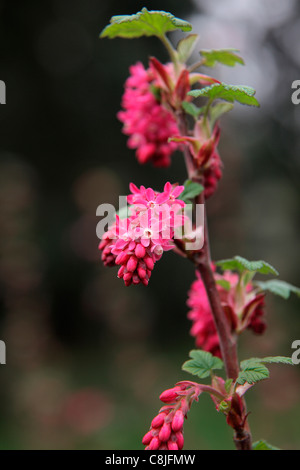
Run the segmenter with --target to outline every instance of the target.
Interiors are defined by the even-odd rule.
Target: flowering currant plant
[[[235,102],[259,108],[254,89],[248,86],[226,84],[213,77],[200,72],[201,66],[213,68],[217,63],[232,67],[244,63],[237,49],[201,50],[199,62],[188,64],[198,38],[197,34],[188,34],[174,48],[165,34],[175,30],[190,32],[193,26],[165,11],[149,11],[144,7],[138,14],[114,16],[101,33],[102,38],[138,38],[142,36],[155,36],[161,40],[169,53],[170,61],[164,64],[152,56],[146,66],[139,62],[130,66],[118,119],[123,123],[123,132],[128,138],[128,147],[134,149],[138,164],[150,163],[156,167],[169,167],[175,151],[182,151],[188,178],[183,182],[166,182],[161,191],[130,183],[126,214],[119,212],[102,237],[99,247],[104,265],[118,268],[118,276],[126,286],[141,284],[148,286],[155,265],[166,251],[172,250],[192,263],[195,270],[195,279],[188,293],[188,317],[191,321],[191,334],[195,339],[195,349],[189,352],[190,357],[181,368],[201,380],[210,379],[210,384],[181,380],[159,396],[163,404],[142,440],[147,450],[181,450],[184,444],[183,425],[193,402],[197,402],[202,393],[209,394],[217,411],[225,416],[227,424],[233,429],[233,441],[238,450],[275,449],[264,441],[252,442],[245,399],[245,393],[258,382],[269,377],[268,363],[293,364],[291,358],[280,356],[244,359],[240,363],[237,353],[237,344],[243,332],[248,329],[257,334],[263,334],[266,328],[265,315],[265,296],[268,291],[285,298],[294,293],[299,296],[300,289],[276,278],[278,271],[263,260],[250,261],[240,256],[212,262],[205,217],[193,217],[199,207],[206,211],[206,202],[216,191],[223,169],[218,149],[221,116],[231,110]],[[274,277],[265,281],[254,280],[257,273]],[[223,370],[223,378],[215,373]]]

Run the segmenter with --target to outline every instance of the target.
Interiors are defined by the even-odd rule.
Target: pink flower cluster
[[[148,285],[154,265],[162,256],[164,252],[174,249],[173,239],[176,228],[183,226],[185,221],[182,210],[186,203],[177,198],[184,191],[184,186],[177,186],[167,182],[164,187],[164,191],[160,193],[144,186],[138,188],[131,182],[130,187],[131,193],[127,198],[130,208],[131,215],[127,218],[121,220],[117,215],[115,224],[103,235],[99,248],[102,252],[102,260],[106,266],[119,265],[118,277],[123,279],[126,286],[140,284]]]
[[[146,446],[145,450],[181,450],[184,444],[183,427],[184,421],[193,401],[198,399],[200,392],[197,383],[188,382],[180,382],[174,387],[163,392],[160,396],[160,400],[167,404],[160,409],[158,414],[151,422],[150,430],[143,436],[142,443]]]
[[[232,331],[239,333],[248,328],[257,334],[261,334],[265,331],[266,325],[263,318],[264,314],[264,293],[258,293],[251,281],[244,285],[239,282],[240,278],[238,274],[230,271],[225,271],[222,275],[215,273],[215,280],[221,282],[217,286],[223,308]],[[209,302],[203,282],[198,274],[197,279],[193,282],[188,295],[187,305],[191,308],[188,313],[188,317],[192,322],[192,326],[190,331],[191,335],[195,337],[196,346],[210,352],[216,356],[221,357],[219,341]]]
[[[177,148],[177,144],[173,142],[168,142],[168,139],[174,135],[178,134],[178,130],[176,122],[171,112],[164,107],[156,97],[154,93],[154,88],[159,95],[159,83],[156,78],[153,67],[145,69],[142,63],[138,63],[130,67],[130,75],[125,84],[125,91],[122,100],[122,106],[123,110],[118,113],[118,117],[123,124],[123,133],[129,136],[128,143],[129,148],[137,149],[136,154],[139,163],[143,164],[150,161],[157,167],[166,167],[170,165],[170,156]]]

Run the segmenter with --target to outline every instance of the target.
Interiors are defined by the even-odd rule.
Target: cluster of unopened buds
[[[151,423],[150,430],[143,436],[142,443],[146,446],[144,450],[182,450],[184,443],[183,425],[191,406],[194,401],[198,401],[201,393],[205,392],[209,394],[215,405],[217,411],[223,413],[229,426],[239,432],[243,428],[247,415],[242,397],[247,390],[251,385],[242,386],[232,383],[230,389],[226,391],[225,380],[217,376],[213,376],[211,385],[205,385],[189,381],[182,381],[177,383],[173,388],[165,390],[160,396],[160,400],[166,404],[159,411],[158,415],[154,417]]]
[[[176,229],[184,226],[186,218],[183,212],[185,203],[177,197],[185,190],[183,186],[172,185],[169,181],[164,187],[164,191],[160,193],[144,186],[137,188],[134,184],[130,184],[131,193],[127,198],[129,205],[130,216],[121,220],[118,215],[115,222],[103,236],[99,248],[102,252],[102,260],[106,266],[119,266],[118,277],[123,279],[126,286],[133,284],[142,284],[147,285],[155,264],[162,256],[164,252],[174,249],[173,239]]]
[[[238,274],[231,271],[226,271],[221,274],[215,272],[214,274],[222,306],[229,324],[232,332],[239,334],[247,328],[252,330],[255,334],[262,334],[266,328],[266,324],[263,318],[265,302],[264,301],[265,295],[255,286],[251,280],[244,282],[244,278]],[[216,356],[221,357],[219,340],[210,305],[204,284],[197,272],[197,279],[193,282],[188,295],[187,305],[191,308],[188,313],[188,317],[192,322],[191,335],[195,337],[196,346],[210,352]]]
[[[201,392],[200,385],[192,382],[187,381],[185,382],[180,382],[174,387],[163,392],[160,396],[160,400],[167,404],[159,410],[158,415],[152,420],[150,430],[143,436],[142,443],[146,446],[145,450],[182,450],[184,443],[183,429],[184,421],[194,400],[198,401],[198,398]]]

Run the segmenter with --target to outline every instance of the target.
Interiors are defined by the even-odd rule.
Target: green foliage
[[[262,439],[253,443],[252,448],[254,450],[280,450],[279,448],[272,445],[266,442],[266,441]]]
[[[193,116],[196,121],[202,112],[203,114],[204,108],[205,107],[198,108],[194,103],[186,101],[182,101],[182,106],[185,112],[190,115]]]
[[[192,53],[195,47],[198,36],[197,34],[191,34],[186,37],[180,40],[177,46],[177,49],[178,59],[181,63],[185,63],[188,60]]]
[[[290,357],[282,356],[269,356],[271,357],[257,358],[251,358],[247,360],[242,361],[240,365],[242,370],[252,364],[260,363],[265,364],[277,363],[293,365],[292,359]]]
[[[240,51],[236,49],[220,49],[218,50],[201,50],[200,53],[203,58],[203,65],[210,67],[214,67],[218,62],[224,65],[233,67],[238,63],[244,66],[244,60],[240,56],[235,53]]]
[[[228,112],[233,109],[234,105],[230,103],[219,102],[214,105],[209,107],[210,119],[211,128],[213,128],[216,122],[223,114]],[[198,119],[201,114],[207,113],[207,106],[198,107],[192,102],[187,101],[183,101],[182,106],[185,112],[190,115],[196,120]]]
[[[202,379],[209,376],[213,370],[218,369],[222,369],[224,366],[223,361],[219,358],[214,356],[210,353],[205,351],[199,350],[191,350],[189,355],[192,359],[185,362],[182,367],[183,370],[197,376]]]
[[[259,107],[259,103],[254,96],[256,92],[253,88],[243,85],[230,85],[223,83],[216,83],[201,89],[191,90],[188,94],[196,98],[199,97],[207,97],[211,101],[217,99],[221,99],[232,103],[236,101],[242,104]]]
[[[242,385],[246,382],[250,384],[253,384],[269,377],[269,369],[263,364],[279,363],[293,365],[291,358],[282,356],[273,356],[275,357],[252,358],[242,361],[240,365],[241,371],[238,376],[237,381],[238,384]]]
[[[263,274],[269,274],[278,275],[278,271],[272,266],[268,263],[262,260],[253,261],[249,261],[241,256],[235,256],[234,258],[217,261],[215,264],[220,267],[224,270],[236,270],[241,272],[245,271],[250,271],[257,272]]]
[[[230,403],[227,402],[229,401],[224,400],[220,402],[218,407],[218,411],[221,412],[225,413],[229,411],[230,409],[230,405],[231,407]]]
[[[234,380],[230,378],[226,380],[225,383],[225,390],[228,395],[229,393],[230,392],[233,381]]]
[[[288,299],[291,293],[293,293],[300,297],[300,289],[284,281],[278,280],[274,279],[276,280],[270,280],[263,282],[259,282],[261,281],[254,283],[257,285],[264,291],[269,291],[276,295],[280,296],[285,299]]]
[[[201,184],[194,182],[190,180],[186,180],[184,183],[184,187],[185,187],[184,191],[181,193],[180,198],[182,200],[187,204],[191,204],[193,199],[201,193],[204,189],[204,188]]]
[[[242,385],[246,382],[250,384],[253,384],[269,377],[269,372],[267,368],[262,364],[258,363],[254,363],[250,364],[244,369],[240,372],[237,379],[237,383],[241,385]]]
[[[229,291],[231,286],[229,281],[228,281],[224,279],[218,279],[220,280],[216,280],[216,284],[219,285],[227,291]]]
[[[142,36],[155,36],[162,37],[165,33],[179,29],[182,31],[190,31],[192,28],[191,24],[181,19],[177,18],[168,12],[162,11],[148,11],[145,7],[139,12],[132,15],[125,15],[113,16],[110,21],[110,24],[104,28],[100,35],[101,38],[106,37],[111,39],[116,37],[127,38],[127,39],[138,38]]]
[[[233,109],[234,105],[231,103],[226,103],[221,102],[217,103],[213,106],[210,107],[210,123],[212,128],[213,128],[215,123],[223,114],[228,112]]]

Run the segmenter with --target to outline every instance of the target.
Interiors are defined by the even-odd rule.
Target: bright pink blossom
[[[177,148],[177,144],[173,142],[168,142],[168,139],[174,135],[178,134],[178,130],[176,122],[171,112],[164,107],[154,93],[155,89],[159,95],[159,83],[153,72],[153,68],[145,69],[142,63],[138,63],[130,67],[130,75],[125,84],[125,91],[122,100],[122,106],[123,110],[118,113],[118,117],[123,124],[123,133],[129,136],[128,143],[129,148],[137,149],[136,154],[139,163],[145,163],[151,161],[155,167],[166,167],[170,165],[170,157]]]
[[[184,225],[185,219],[182,210],[186,203],[177,198],[185,187],[166,183],[162,193],[155,191],[151,188],[137,187],[131,182],[130,187],[131,193],[128,197],[131,215],[125,219],[121,219],[117,216],[115,224],[103,236],[99,248],[102,252],[102,258],[105,265],[110,266],[115,265],[119,266],[118,277],[123,279],[126,286],[133,284],[141,284],[148,285],[155,263],[161,258],[164,252],[174,249],[173,239],[176,229]]]
[[[230,271],[226,271],[221,275],[217,273],[214,274],[216,281],[226,281],[227,285],[225,288],[223,283],[216,284],[220,297],[221,303],[227,318],[231,331],[239,333],[247,328],[258,334],[263,333],[266,327],[263,317],[264,313],[264,294],[258,293],[250,280],[245,286],[239,282],[239,275]],[[202,280],[198,274],[197,279],[193,282],[189,292],[187,304],[191,309],[188,313],[188,317],[192,322],[192,326],[190,331],[191,335],[195,337],[196,346],[210,352],[216,356],[221,357],[221,353],[218,336],[206,291]]]

